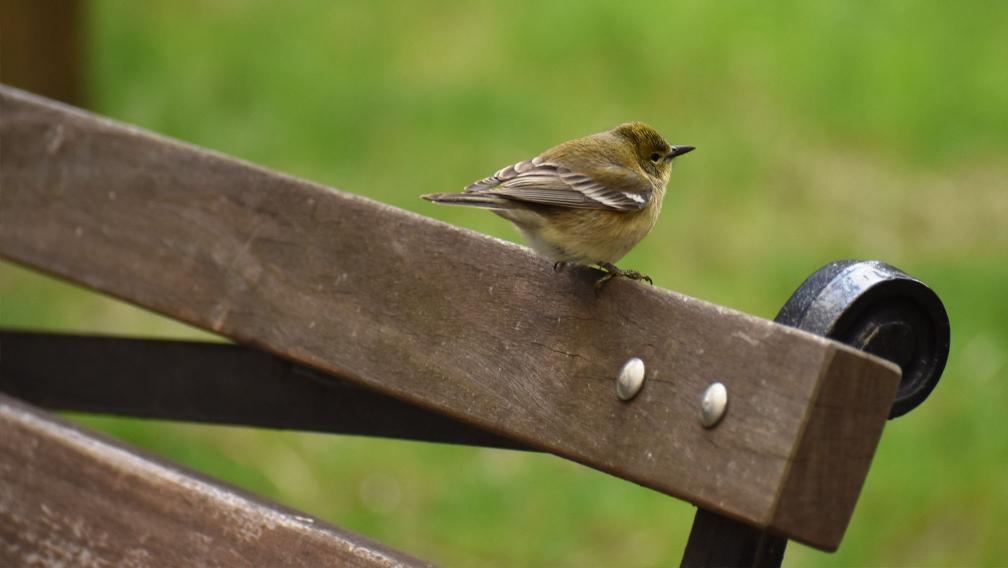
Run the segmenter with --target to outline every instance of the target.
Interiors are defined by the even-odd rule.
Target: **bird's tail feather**
[[[436,203],[496,209],[508,209],[514,206],[512,201],[501,197],[484,193],[435,193],[420,196],[421,198]]]

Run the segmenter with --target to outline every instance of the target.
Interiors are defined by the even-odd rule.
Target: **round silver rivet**
[[[726,386],[719,382],[714,382],[704,392],[701,399],[700,410],[700,420],[702,425],[707,428],[713,427],[722,419],[725,413],[728,401]]]
[[[616,383],[616,389],[618,397],[624,401],[632,399],[640,390],[643,384],[645,376],[645,367],[644,363],[640,358],[634,357],[627,361],[621,369],[618,375]]]

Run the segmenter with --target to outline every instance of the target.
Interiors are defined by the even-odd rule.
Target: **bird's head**
[[[655,129],[641,122],[630,122],[618,126],[610,131],[628,142],[641,169],[664,182],[668,181],[672,162],[676,157],[694,150],[694,146],[676,145],[669,145]]]

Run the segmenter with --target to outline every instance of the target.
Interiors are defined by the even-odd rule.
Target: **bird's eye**
[[[661,154],[656,152],[655,152],[650,155],[650,160],[653,162],[657,163],[661,158]]]

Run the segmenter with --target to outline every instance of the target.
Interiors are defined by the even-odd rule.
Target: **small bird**
[[[669,145],[655,129],[639,121],[619,125],[610,130],[561,143],[533,158],[505,167],[491,176],[468,185],[462,193],[437,193],[420,196],[426,200],[438,203],[486,208],[515,224],[536,252],[554,261],[555,270],[567,264],[596,265],[606,273],[595,284],[596,291],[615,276],[651,282],[651,278],[636,271],[619,269],[614,264],[635,246],[653,227],[660,212],[673,159],[694,150],[693,146]]]

